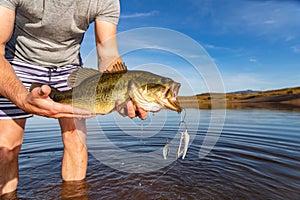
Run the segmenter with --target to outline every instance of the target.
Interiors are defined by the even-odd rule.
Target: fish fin
[[[136,82],[134,80],[130,80],[128,83],[127,88],[128,86],[127,91],[133,91],[138,90],[138,88]]]
[[[147,101],[143,96],[143,95],[140,91],[137,84],[134,80],[130,80],[128,83],[127,96],[129,96],[130,100],[132,100],[134,104],[134,106],[141,108],[147,111],[151,110],[149,109],[151,108],[147,107],[148,102]]]
[[[133,99],[135,98],[131,98],[135,95],[133,93],[138,90],[136,84],[134,80],[130,80],[128,83],[127,88],[127,93],[124,95],[127,96],[127,99],[119,104],[116,104],[115,108],[116,112],[117,110],[121,115],[126,116],[126,114],[123,110],[127,108],[127,105],[128,101],[132,100],[134,103],[133,107],[134,106],[136,106],[136,102]]]
[[[91,68],[81,68],[72,72],[68,78],[67,83],[68,87],[74,88],[75,87],[79,85],[85,80],[90,77],[95,75],[102,74],[99,71]]]
[[[134,96],[138,94],[139,96],[140,94],[138,90],[138,88],[135,81],[134,80],[130,80],[128,83],[127,88],[127,94],[125,95],[129,96],[129,98],[133,100],[136,99],[136,96]]]
[[[127,106],[127,102],[129,101],[125,101],[125,102],[120,103],[122,104],[116,105],[115,110],[121,114],[121,115],[125,117],[126,115],[122,110],[126,108]]]
[[[113,65],[111,69],[109,71],[107,70],[102,73],[125,73],[127,70],[127,68],[124,62],[117,62],[117,63]]]

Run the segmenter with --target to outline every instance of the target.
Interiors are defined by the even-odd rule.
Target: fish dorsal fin
[[[73,88],[79,85],[85,80],[90,77],[96,75],[100,73],[99,71],[91,68],[80,68],[80,69],[73,71],[68,78],[67,83],[68,86],[72,88]]]
[[[72,72],[68,78],[67,83],[68,86],[72,88],[77,86],[79,85],[85,80],[90,77],[98,74],[100,73],[102,73],[97,70],[90,68],[82,68]],[[127,70],[127,68],[124,62],[117,62],[117,63],[113,65],[111,69],[103,72],[104,73],[125,73]]]
[[[127,68],[124,62],[117,62],[117,63],[113,65],[111,69],[109,70],[104,71],[104,73],[123,73],[127,71]]]

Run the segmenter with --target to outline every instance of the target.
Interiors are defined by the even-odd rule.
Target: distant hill
[[[238,91],[232,92],[227,93],[229,94],[246,94],[260,92],[262,91],[258,91],[247,89],[249,90]]]
[[[214,108],[256,108],[285,109],[289,109],[300,110],[300,87],[295,87],[293,88],[287,88],[274,90],[262,91],[255,91],[249,90],[227,93],[206,93],[200,94],[193,96],[182,96],[178,97],[181,106],[187,108],[211,109]]]

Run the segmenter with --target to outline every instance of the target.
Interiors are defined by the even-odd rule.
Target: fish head
[[[177,98],[181,84],[174,81],[172,79],[155,75],[139,86],[136,87],[138,87],[135,91],[133,96],[131,98],[142,108],[143,108],[148,111],[152,111],[153,112],[158,111],[163,108],[165,108],[179,112],[181,112],[182,108],[181,108],[177,99]]]

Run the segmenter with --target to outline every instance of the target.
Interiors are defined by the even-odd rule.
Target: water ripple
[[[122,154],[116,156],[109,162],[119,164],[120,168],[125,167],[135,169],[137,173],[129,173],[108,166],[92,154],[89,154],[89,163],[86,182],[72,184],[65,184],[61,182],[60,173],[62,146],[59,127],[56,121],[38,118],[29,120],[20,157],[20,185],[18,191],[18,196],[25,199],[33,197],[37,199],[157,199],[300,199],[300,113],[289,111],[245,110],[227,110],[226,120],[220,137],[213,149],[205,158],[199,160],[199,153],[209,125],[210,111],[193,112],[193,114],[201,116],[200,123],[187,121],[189,133],[194,137],[185,159],[174,159],[179,139],[177,134],[180,117],[174,113],[168,116],[162,128],[158,122],[161,116],[157,115],[147,122],[141,122],[135,118],[134,126],[122,120],[116,124],[111,116],[100,117],[97,123],[89,121],[88,134],[95,146],[101,147],[102,153],[112,154],[115,147],[134,154],[124,158]],[[174,142],[171,146],[171,154],[169,160],[164,161],[162,157],[162,150],[167,137]],[[156,170],[144,173],[138,173],[140,169],[152,164],[156,165],[167,161],[167,164]],[[157,151],[158,155],[147,157],[149,162],[142,156]],[[99,139],[99,125],[106,136]],[[134,163],[135,155],[139,155],[141,163]],[[107,145],[107,138],[111,143]]]

